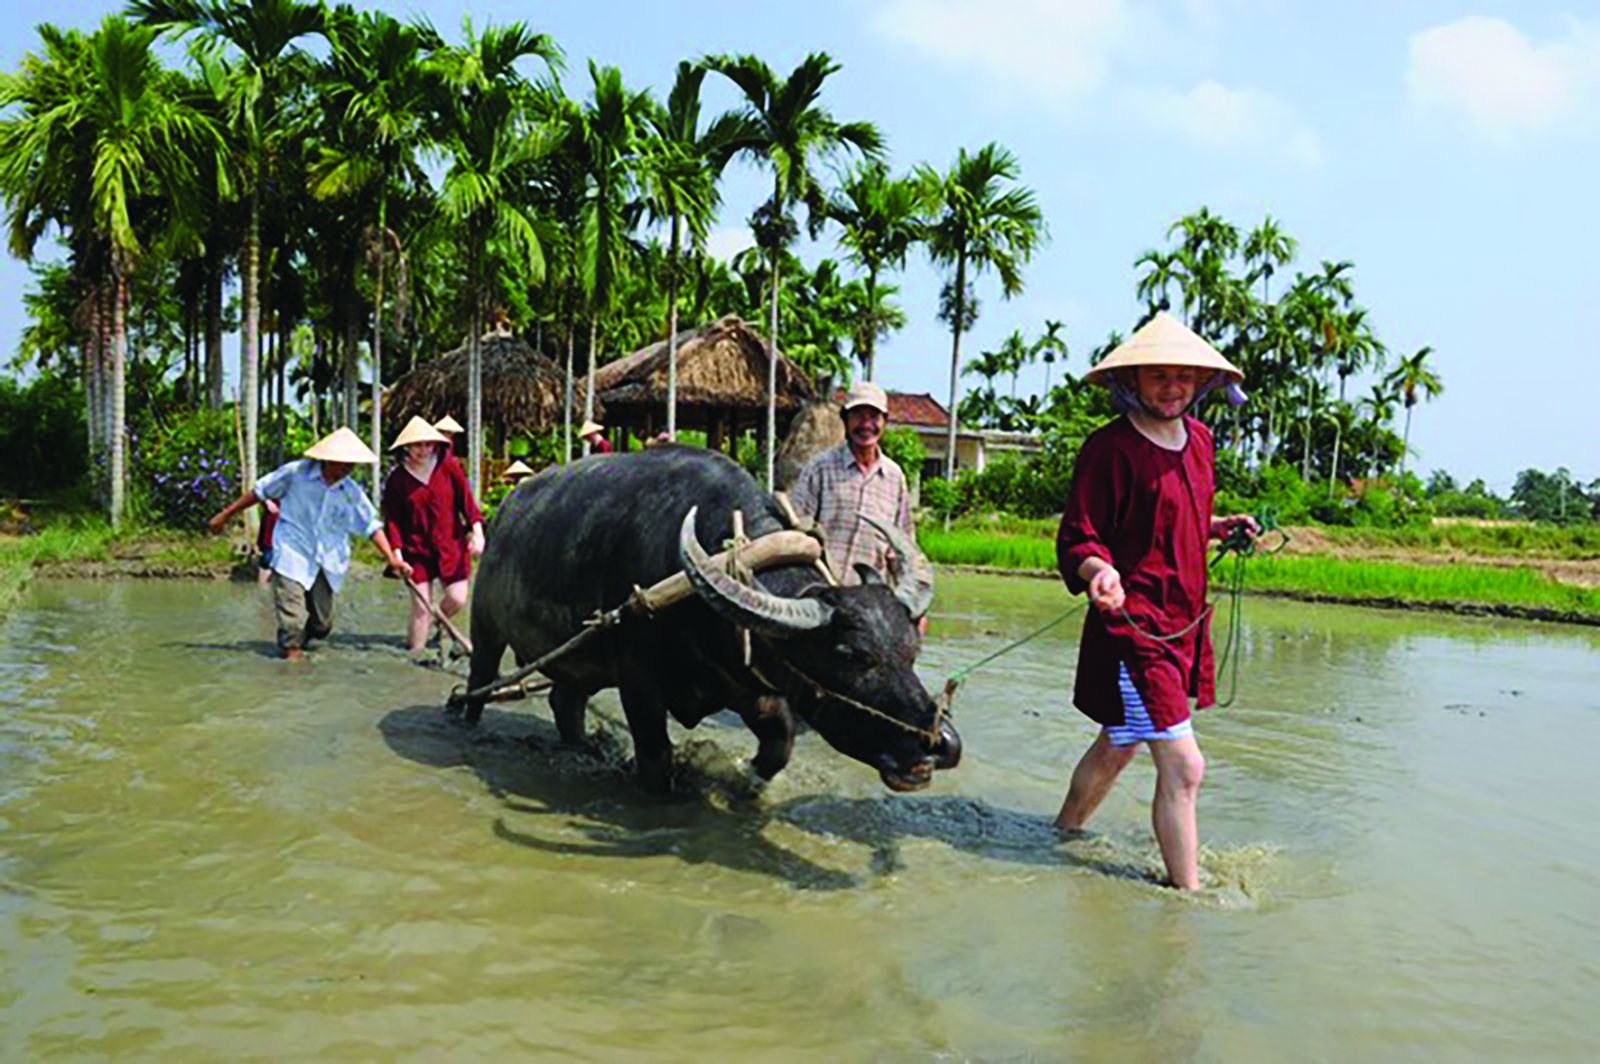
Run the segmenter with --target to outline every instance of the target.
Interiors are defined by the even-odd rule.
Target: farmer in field
[[[412,569],[411,578],[423,595],[412,597],[407,637],[408,651],[415,652],[425,647],[433,617],[428,605],[434,580],[441,586],[439,609],[446,618],[457,614],[466,602],[472,558],[481,554],[484,546],[482,515],[459,463],[446,461],[449,439],[420,417],[413,417],[390,446],[403,454],[384,484],[381,506],[386,536]]]
[[[236,514],[268,498],[279,503],[279,517],[272,544],[272,585],[277,622],[277,645],[284,660],[298,660],[308,640],[325,638],[332,630],[334,598],[341,586],[350,562],[349,536],[369,536],[391,568],[409,579],[412,568],[392,549],[373,504],[349,474],[356,464],[376,463],[377,458],[349,428],[341,428],[310,447],[302,459],[291,461],[264,476],[248,491],[210,519],[209,529],[219,533]]]
[[[1108,386],[1122,416],[1089,436],[1078,456],[1058,535],[1058,566],[1070,592],[1087,592],[1094,609],[1085,617],[1073,703],[1103,728],[1077,766],[1055,824],[1066,835],[1084,828],[1142,742],[1152,751],[1157,777],[1151,817],[1171,885],[1186,891],[1199,888],[1196,804],[1205,765],[1190,719],[1190,698],[1203,708],[1215,702],[1207,600],[1207,544],[1242,528],[1252,537],[1260,531],[1250,516],[1213,518],[1213,434],[1187,412],[1206,392],[1223,387],[1238,402],[1241,372],[1186,326],[1162,311],[1091,370],[1086,379]]]

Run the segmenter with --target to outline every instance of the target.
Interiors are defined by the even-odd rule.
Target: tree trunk
[[[344,352],[343,387],[344,424],[359,436],[360,432],[359,417],[359,380],[358,373],[359,351],[360,304],[358,296],[352,295],[347,305],[344,321]]]
[[[1411,422],[1412,406],[1407,405],[1406,410],[1406,422],[1403,437],[1403,443],[1397,487],[1398,490],[1403,491],[1403,485],[1409,450],[1409,433]]]
[[[876,284],[877,270],[875,266],[868,271],[866,292],[867,300],[867,331],[865,337],[865,355],[864,364],[866,380],[875,383],[875,348],[878,329],[876,297]]]
[[[205,375],[208,407],[219,410],[224,405],[224,382],[222,342],[222,267],[220,254],[208,248],[205,259],[204,329],[205,335]]]
[[[101,304],[100,319],[102,335],[97,370],[99,381],[97,389],[98,405],[96,415],[102,447],[103,464],[99,474],[98,495],[101,504],[109,510],[110,506],[113,396],[112,365],[114,357],[116,311],[116,284],[114,278],[109,278],[100,286],[97,297]]]
[[[589,336],[583,417],[586,422],[593,420],[595,385],[595,374],[597,354],[598,322],[596,314],[591,316]],[[588,456],[591,449],[590,441],[584,439],[582,455]]]
[[[276,433],[274,455],[276,464],[281,465],[285,459],[288,403],[286,390],[288,357],[292,349],[293,321],[280,311],[278,322],[277,396],[278,400]]]
[[[575,357],[575,315],[569,314],[566,333],[566,349],[564,383],[562,458],[563,465],[570,463],[572,459],[574,391],[573,380],[573,372]]]
[[[372,344],[372,373],[370,403],[371,447],[374,454],[382,455],[381,373],[382,369],[382,324],[385,269],[385,208],[380,204],[379,219],[379,251],[375,281]],[[372,490],[375,498],[380,495],[381,463],[374,463],[372,470]]]
[[[102,452],[103,439],[98,418],[99,404],[99,362],[101,350],[101,339],[100,310],[96,299],[91,295],[87,301],[85,331],[82,343],[82,368],[84,384],[85,421],[91,472],[98,468],[98,460]]]
[[[957,271],[955,281],[955,312],[952,327],[952,349],[950,373],[949,406],[949,420],[945,474],[947,479],[953,482],[955,478],[958,423],[957,414],[959,377],[960,339],[965,312],[965,277],[966,257],[964,251],[958,257]]]
[[[122,270],[115,269],[115,282],[112,330],[113,334],[111,371],[110,478],[110,519],[113,529],[120,529],[125,501],[125,473],[126,455],[125,434],[126,312],[125,308],[126,278]]]
[[[774,247],[772,263],[771,312],[770,319],[765,446],[765,487],[768,492],[774,491],[775,482],[776,422],[775,410],[778,345],[780,265],[781,249]]]
[[[241,333],[239,397],[243,405],[244,447],[241,490],[248,490],[258,478],[257,470],[259,411],[256,401],[259,371],[259,297],[261,186],[263,176],[259,164],[252,187],[245,262],[242,272],[242,303],[243,319]],[[256,530],[255,512],[253,508],[245,513],[247,538],[253,543]]]
[[[482,382],[481,318],[482,304],[478,284],[478,270],[475,257],[471,295],[471,309],[469,329],[468,430],[469,464],[467,469],[469,486],[474,498],[482,498],[481,484],[483,435],[481,386]],[[479,245],[474,241],[475,250]]]
[[[666,430],[669,438],[676,440],[677,360],[678,304],[677,300],[680,245],[679,220],[678,214],[674,211],[671,218],[671,241],[668,263],[668,360]]]

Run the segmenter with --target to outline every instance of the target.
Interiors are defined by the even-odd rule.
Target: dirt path
[[[1375,547],[1335,542],[1316,527],[1299,526],[1286,529],[1291,538],[1285,553],[1295,555],[1315,555],[1354,560],[1374,560],[1423,565],[1463,564],[1510,568],[1532,568],[1553,580],[1587,588],[1600,588],[1600,559],[1567,559],[1522,555],[1478,554],[1453,549],[1433,550],[1398,547]]]

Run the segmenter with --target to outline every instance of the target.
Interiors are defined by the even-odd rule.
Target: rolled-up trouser
[[[308,640],[325,638],[333,631],[334,593],[325,574],[320,569],[312,588],[307,590],[295,581],[275,571],[271,578],[277,624],[277,641],[280,652],[292,649],[300,649]]]

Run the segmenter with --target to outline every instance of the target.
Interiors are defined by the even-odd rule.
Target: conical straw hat
[[[519,478],[525,476],[532,475],[534,470],[519,459],[513,462],[505,468],[502,474],[503,478]]]
[[[1147,365],[1178,365],[1223,372],[1236,384],[1243,380],[1243,373],[1197,334],[1165,311],[1160,311],[1088,372],[1084,379],[1098,383],[1106,383],[1107,377],[1116,370]]]
[[[465,431],[464,427],[457,422],[449,415],[447,414],[433,424],[433,427],[441,432],[456,434]]]
[[[317,460],[356,464],[370,464],[378,462],[378,458],[349,427],[341,427],[314,444],[304,453],[305,457]]]
[[[449,444],[449,440],[443,433],[419,416],[413,416],[390,446],[391,451],[409,444],[423,442]]]
[[[581,438],[592,433],[603,433],[604,426],[591,420],[584,422],[577,431],[577,435]]]

